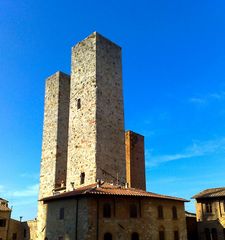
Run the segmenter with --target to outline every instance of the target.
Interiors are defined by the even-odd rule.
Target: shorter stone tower
[[[135,133],[131,131],[127,131],[125,134],[126,152],[126,176],[127,182],[129,185],[129,187],[141,189],[146,190],[145,166],[144,147],[144,138],[142,135]]]
[[[66,182],[67,158],[68,133],[69,111],[70,78],[70,76],[61,72],[57,72],[46,80],[45,93],[44,125],[43,128],[42,154],[41,165],[40,180],[39,195],[39,199],[49,196],[51,196],[56,189],[63,188]],[[38,221],[37,223],[39,239],[45,239],[41,237],[45,230],[46,207],[42,202],[38,202]]]

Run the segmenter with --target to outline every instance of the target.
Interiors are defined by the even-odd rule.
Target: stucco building
[[[36,231],[37,233],[36,224],[36,220],[33,220],[24,222],[16,220],[11,218],[12,209],[8,207],[8,201],[4,199],[0,198],[0,240],[35,240],[36,238]]]
[[[221,188],[217,188],[207,189],[193,196],[194,199],[196,199],[196,216],[198,228],[198,232],[199,240],[225,240],[225,188],[223,187]]]

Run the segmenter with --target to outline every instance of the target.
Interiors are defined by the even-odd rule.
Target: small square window
[[[0,227],[6,227],[6,219],[0,219]]]

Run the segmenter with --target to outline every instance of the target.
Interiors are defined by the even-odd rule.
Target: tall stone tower
[[[70,97],[69,137],[68,146],[67,183],[68,190],[73,182],[75,188],[85,184],[86,185],[96,182],[96,179],[102,179],[109,182],[115,182],[124,183],[126,178],[125,148],[124,129],[124,115],[123,104],[122,79],[121,48],[112,42],[95,32],[72,48],[71,90]]]
[[[39,199],[52,195],[54,189],[60,188],[62,186],[66,183],[67,157],[68,135],[69,109],[70,80],[71,77],[61,72],[57,72],[46,80],[45,95],[44,123],[43,132],[42,153],[40,178]],[[39,202],[38,207],[38,239],[45,239],[40,236],[44,235],[45,227],[46,209],[45,205],[41,202]]]
[[[126,178],[128,183],[130,187],[135,188],[146,190],[145,166],[144,145],[144,137],[141,135],[131,131],[127,131],[125,134],[126,152]]]

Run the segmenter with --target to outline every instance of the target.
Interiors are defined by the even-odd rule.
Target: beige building
[[[33,220],[24,222],[16,220],[11,218],[11,214],[12,210],[8,206],[8,201],[4,199],[0,198],[0,240],[35,240],[36,238],[36,231],[37,233],[36,224],[36,220]]]
[[[196,217],[197,221],[198,229],[199,240],[225,240],[225,188],[211,188],[213,189],[208,189],[201,192],[192,197],[196,199]]]

